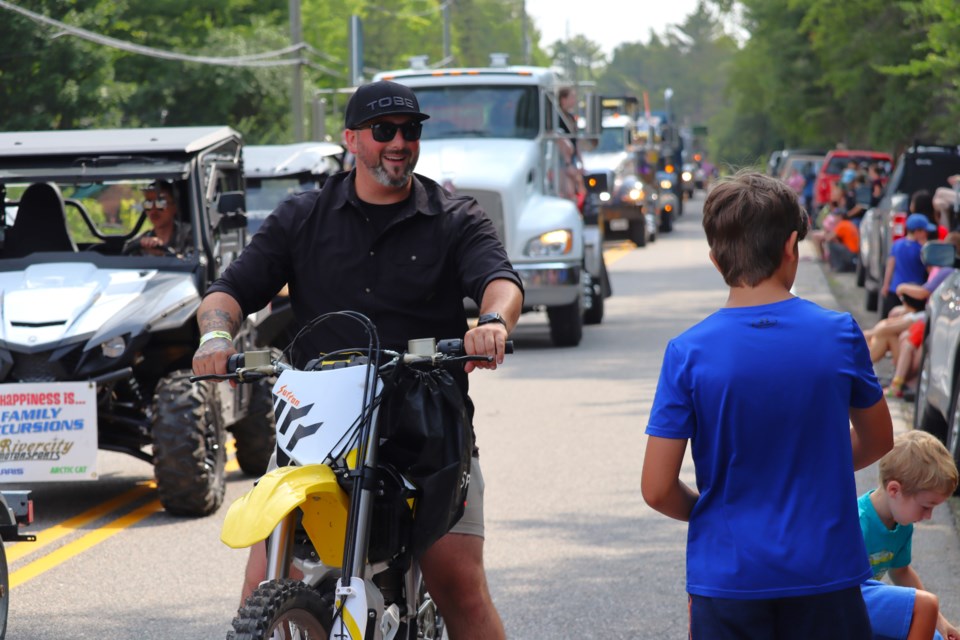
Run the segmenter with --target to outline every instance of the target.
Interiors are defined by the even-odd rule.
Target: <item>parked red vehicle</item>
[[[887,174],[892,164],[892,156],[888,153],[866,150],[833,150],[828,152],[817,176],[814,194],[814,205],[819,208],[829,201],[831,186],[839,180],[843,171],[852,160],[858,164],[865,162],[870,163],[877,162],[886,163]]]

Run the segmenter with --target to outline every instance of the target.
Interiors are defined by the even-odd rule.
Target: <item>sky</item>
[[[648,42],[650,30],[662,35],[668,25],[683,23],[688,15],[696,10],[698,0],[576,0],[525,0],[526,11],[542,34],[540,44],[543,49],[559,40],[563,40],[581,34],[600,45],[605,54],[611,55],[616,46],[624,42]]]

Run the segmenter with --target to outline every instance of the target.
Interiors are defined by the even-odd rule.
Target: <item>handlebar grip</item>
[[[227,366],[227,373],[235,373],[237,369],[243,367],[245,364],[245,360],[244,353],[236,353],[228,357]]]
[[[437,342],[437,351],[446,355],[453,356],[460,356],[465,355],[462,339],[444,339]],[[506,340],[504,354],[510,354],[514,353],[514,344],[512,340]]]

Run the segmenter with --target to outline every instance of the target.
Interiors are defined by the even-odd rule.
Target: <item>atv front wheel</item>
[[[236,441],[236,459],[242,471],[249,476],[260,477],[266,472],[269,460],[274,451],[276,440],[272,387],[272,381],[266,379],[250,384],[251,394],[247,415],[236,422],[230,429]]]
[[[302,638],[313,640],[329,640],[333,607],[332,592],[325,594],[302,582],[286,579],[263,583],[247,599],[232,622],[233,632],[228,638],[239,640],[294,640]]]
[[[216,385],[210,382],[192,383],[189,379],[191,371],[178,371],[159,381],[156,389],[152,431],[154,467],[160,501],[168,512],[178,515],[193,516],[206,516],[216,511],[222,503],[225,491],[225,436]]]

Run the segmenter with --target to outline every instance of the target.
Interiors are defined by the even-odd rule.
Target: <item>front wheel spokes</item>
[[[269,629],[267,637],[271,640],[327,640],[329,636],[324,626],[314,615],[307,611],[294,609],[286,612],[277,619],[273,627]]]

